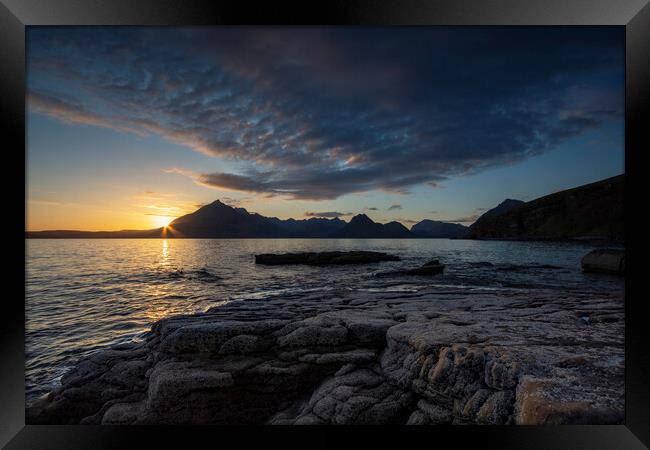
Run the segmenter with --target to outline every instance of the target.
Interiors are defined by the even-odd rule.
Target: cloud
[[[140,207],[150,209],[167,211],[170,210],[177,210],[180,208],[177,206],[172,206],[164,204],[162,205],[150,204],[146,204],[148,205],[135,205],[133,206]]]
[[[417,220],[401,218],[397,218],[392,220],[395,221],[403,223],[414,224],[420,222]]]
[[[443,221],[447,222],[458,223],[472,223],[476,221],[480,216],[479,214],[472,214],[474,215],[467,216],[451,219],[444,219]]]
[[[133,196],[133,199],[150,201],[157,200],[164,201],[168,201],[171,199],[175,199],[179,196],[175,193],[170,193],[160,192],[151,190],[147,190],[142,192],[142,194]]]
[[[227,173],[213,173],[211,174],[200,174],[196,177],[196,181],[201,184],[211,187],[227,190],[262,193],[273,190],[272,189],[269,184],[246,176]]]
[[[379,209],[375,207],[367,207],[363,209],[366,209],[364,210],[374,211],[378,211]]]
[[[230,206],[237,207],[238,207],[243,204],[248,203],[251,199],[246,197],[242,198],[224,197],[220,197],[219,200],[223,203]]]
[[[354,213],[344,213],[332,211],[328,211],[330,212],[305,212],[304,215],[306,217],[311,217],[332,218],[338,218],[340,217],[352,215]]]
[[[27,97],[27,105],[30,110],[51,116],[62,122],[96,126],[126,132],[142,135],[143,131],[137,129],[124,124],[122,120],[115,118],[111,118],[97,114],[87,110],[81,103],[69,101],[63,98],[58,98],[44,93],[33,91],[29,91]]]
[[[410,29],[258,28],[183,29],[179,28],[45,27],[28,29],[28,107],[31,112],[45,114],[64,122],[102,127],[143,136],[153,134],[207,155],[235,162],[238,172],[229,174],[208,165],[201,173],[177,170],[207,187],[297,199],[321,200],[374,190],[405,194],[418,185],[437,187],[451,177],[475,173],[490,167],[514,163],[549,150],[573,136],[623,118],[624,31],[606,28],[416,28]]]
[[[373,189],[369,186],[373,181],[374,175],[365,171],[353,171],[312,174],[298,171],[289,175],[270,172],[259,172],[255,170],[246,171],[242,174],[226,173],[221,172],[211,173],[198,173],[180,168],[166,169],[165,172],[180,174],[194,179],[196,183],[206,187],[222,190],[260,194],[267,196],[283,196],[291,199],[312,200],[323,200],[336,198],[345,194],[357,192],[363,192]],[[407,192],[402,188],[389,188],[377,178],[376,183],[386,189],[394,192],[403,193]]]
[[[43,200],[35,199],[31,199],[27,201],[31,204],[36,204],[50,206],[78,206],[81,204],[74,202],[63,202],[55,201]]]
[[[402,209],[402,205],[400,204],[392,204],[388,209],[389,211],[396,210],[400,210]]]

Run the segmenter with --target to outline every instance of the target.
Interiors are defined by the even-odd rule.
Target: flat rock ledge
[[[385,261],[399,261],[400,257],[386,253],[369,251],[349,251],[345,252],[339,251],[334,251],[330,252],[310,252],[294,253],[272,254],[261,254],[255,255],[255,263],[265,265],[293,265],[297,264],[312,265],[336,265],[359,264],[373,263]]]
[[[403,294],[344,292],[287,300],[253,300],[233,302],[202,314],[170,317],[155,323],[143,342],[109,348],[82,360],[62,378],[61,386],[27,408],[27,424],[485,424],[621,424],[624,417],[624,344],[623,297],[619,294],[463,290],[439,288],[435,291]]]

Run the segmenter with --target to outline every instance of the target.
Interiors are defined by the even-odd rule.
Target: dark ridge
[[[376,223],[364,214],[360,214],[353,217],[350,222],[338,231],[333,233],[331,237],[340,238],[410,238],[415,237],[409,230],[400,223],[395,221],[384,224]]]
[[[480,217],[470,228],[470,237],[480,239],[587,239],[603,239],[622,241],[624,236],[623,214],[624,208],[624,174],[607,179],[551,194],[526,203],[516,204],[511,201],[507,201]],[[501,212],[493,212],[501,207]]]
[[[418,237],[431,238],[461,238],[466,237],[469,231],[469,228],[461,224],[430,220],[428,219],[424,219],[411,227],[411,232]]]

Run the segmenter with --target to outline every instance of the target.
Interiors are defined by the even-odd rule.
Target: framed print
[[[643,449],[649,444],[648,348],[643,337],[647,310],[636,271],[642,266],[643,238],[631,225],[644,223],[641,153],[647,146],[649,8],[645,1],[606,2],[410,1],[397,3],[350,1],[286,7],[270,4],[188,2],[2,1],[3,117],[12,145],[6,147],[11,232],[24,233],[24,243],[12,238],[5,325],[2,340],[2,444],[9,448],[114,448],[143,446],[198,446],[198,440],[241,445],[255,439],[332,444],[351,432],[382,443],[443,436],[461,447]]]

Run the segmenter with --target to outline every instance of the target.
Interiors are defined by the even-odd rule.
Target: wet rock
[[[625,252],[621,249],[597,249],[590,252],[582,258],[581,264],[583,272],[604,273],[618,275],[624,275],[625,269]]]
[[[514,264],[500,264],[496,267],[498,271],[509,272],[524,272],[542,269],[550,269],[554,270],[558,269],[562,269],[562,267],[554,265],[548,264],[522,264],[518,265]]]
[[[296,264],[315,265],[336,265],[359,264],[372,263],[384,261],[400,261],[399,257],[381,252],[363,251],[356,251],[342,252],[336,251],[334,252],[313,252],[295,253],[273,254],[263,254],[255,255],[255,263],[265,265],[292,265]]]

